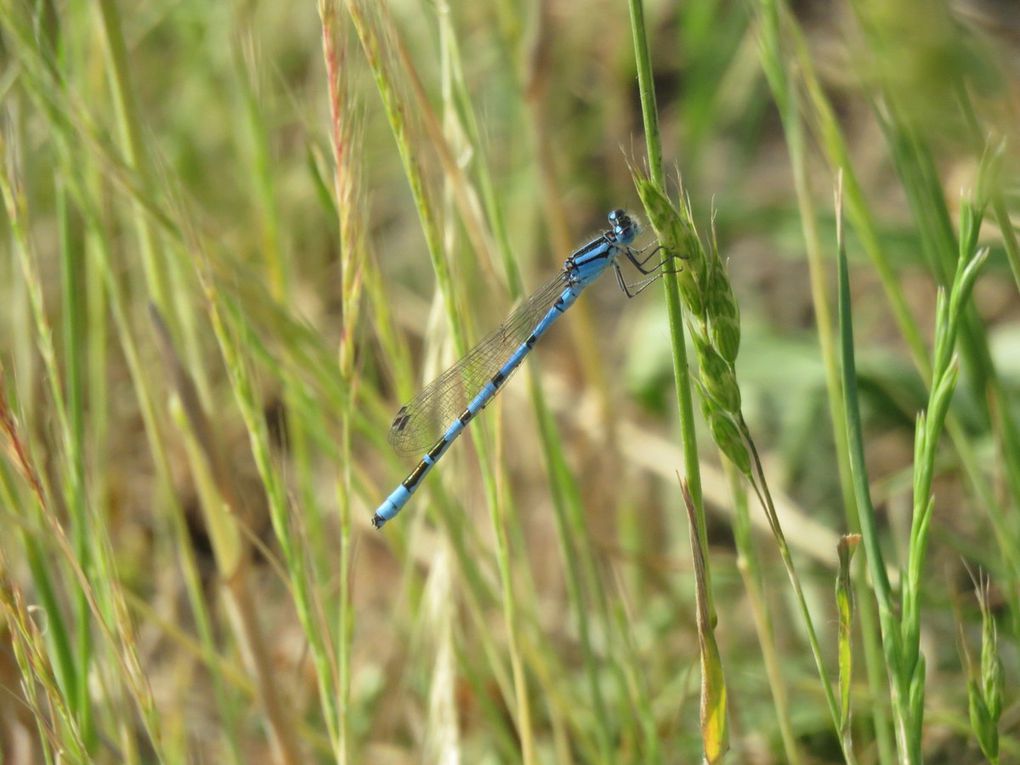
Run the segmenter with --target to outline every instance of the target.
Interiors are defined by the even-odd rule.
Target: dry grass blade
[[[727,692],[721,657],[714,633],[714,627],[708,607],[706,568],[707,551],[702,549],[696,529],[696,509],[686,483],[678,477],[688,517],[694,564],[696,590],[697,618],[701,667],[701,732],[705,761],[711,765],[721,761],[729,747],[728,737]]]

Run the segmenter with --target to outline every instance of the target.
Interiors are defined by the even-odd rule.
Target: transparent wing
[[[416,456],[435,443],[456,417],[462,413],[469,402],[504,364],[553,305],[567,285],[566,274],[560,273],[517,306],[497,329],[483,339],[461,359],[436,378],[413,399],[399,410],[389,433],[388,440],[396,452]]]

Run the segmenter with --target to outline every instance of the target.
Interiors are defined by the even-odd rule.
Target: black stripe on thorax
[[[566,270],[575,269],[586,263],[608,258],[612,248],[613,242],[603,235],[576,251],[567,259],[566,266]],[[589,257],[591,252],[600,248],[604,248],[602,253],[593,257]]]
[[[608,241],[604,235],[594,239],[571,254],[568,260],[572,261],[586,254],[608,242]]]

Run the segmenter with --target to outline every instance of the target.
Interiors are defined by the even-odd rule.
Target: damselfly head
[[[608,215],[608,219],[612,228],[612,234],[615,241],[621,244],[628,244],[636,238],[640,231],[640,225],[622,209],[618,209],[611,211]]]

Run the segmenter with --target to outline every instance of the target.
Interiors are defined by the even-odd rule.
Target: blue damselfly
[[[416,467],[376,510],[372,523],[377,529],[397,515],[426,476],[468,424],[492,399],[546,331],[576,300],[582,291],[610,267],[614,268],[620,287],[628,297],[634,297],[661,274],[666,259],[647,269],[646,264],[661,248],[656,248],[642,260],[643,252],[632,250],[630,246],[640,231],[638,223],[624,211],[618,209],[608,213],[610,228],[575,251],[566,259],[562,271],[513,310],[502,324],[398,411],[390,429],[389,442],[397,452],[408,455],[425,453]],[[622,255],[647,277],[636,284],[627,284],[616,260]]]

